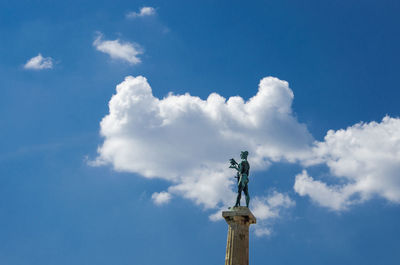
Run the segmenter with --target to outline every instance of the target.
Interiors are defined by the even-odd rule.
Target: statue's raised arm
[[[235,158],[232,158],[229,160],[231,165],[230,166],[229,168],[234,168],[238,171],[239,171],[238,164],[234,159]]]

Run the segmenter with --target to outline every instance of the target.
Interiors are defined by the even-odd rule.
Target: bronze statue
[[[237,174],[236,178],[238,179],[238,193],[236,202],[235,207],[240,206],[241,195],[242,191],[243,191],[246,197],[246,207],[248,207],[249,206],[250,198],[248,191],[249,174],[250,166],[248,161],[247,160],[248,155],[248,151],[242,151],[240,155],[240,156],[242,160],[239,165],[233,158],[229,160],[231,164],[229,168],[233,168],[237,170]]]

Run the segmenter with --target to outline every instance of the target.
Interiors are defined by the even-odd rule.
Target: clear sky
[[[143,265],[224,264],[227,227],[219,212],[234,204],[235,190],[234,172],[228,168],[228,158],[238,159],[241,150],[249,150],[251,208],[259,222],[250,229],[250,264],[285,264],[324,265],[336,264],[385,265],[400,264],[400,108],[398,103],[400,96],[400,1],[173,1],[2,1],[0,7],[0,264],[9,265],[123,265],[128,264]]]

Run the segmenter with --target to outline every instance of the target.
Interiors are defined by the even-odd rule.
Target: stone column
[[[228,231],[227,244],[225,261],[225,265],[249,265],[249,226],[256,223],[256,219],[249,209],[246,207],[241,206],[232,208],[228,211],[223,211],[222,214],[229,226]]]

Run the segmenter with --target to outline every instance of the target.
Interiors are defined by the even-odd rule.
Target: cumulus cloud
[[[118,39],[114,40],[103,40],[103,35],[99,34],[95,40],[94,39],[93,45],[97,50],[107,54],[112,58],[115,59],[123,60],[131,64],[137,64],[141,62],[140,58],[137,56],[143,53],[142,48],[138,44],[134,43],[127,42],[123,42]]]
[[[25,69],[34,70],[50,69],[53,68],[53,59],[50,57],[44,57],[39,53],[38,55],[28,60],[24,66]]]
[[[156,12],[155,8],[151,7],[143,7],[141,8],[140,8],[139,12],[135,12],[133,11],[126,14],[126,17],[129,18],[143,17],[148,16],[152,16],[156,14]]]
[[[360,123],[337,131],[329,130],[323,142],[316,142],[312,150],[312,157],[308,157],[302,162],[308,166],[324,163],[329,167],[331,175],[339,180],[341,184],[330,186],[323,182],[310,177],[306,171],[296,176],[294,190],[303,196],[307,195],[314,201],[321,205],[334,210],[345,210],[351,205],[363,202],[377,196],[394,203],[400,203],[400,119],[386,116],[381,122]]]
[[[328,186],[326,183],[316,180],[309,176],[305,169],[302,173],[297,175],[295,180],[294,189],[299,195],[304,196],[308,195],[315,202],[322,206],[327,207],[333,210],[343,210],[347,208],[351,203],[349,199],[354,192],[349,185],[342,186],[338,185]]]
[[[255,235],[259,237],[267,236],[271,235],[272,232],[270,228],[264,227],[257,227],[255,230]]]
[[[270,227],[273,220],[279,218],[284,210],[295,206],[295,202],[286,194],[281,193],[274,191],[273,193],[267,196],[263,197],[255,197],[252,203],[252,211],[254,215],[257,219],[257,224],[255,227],[255,234],[258,236],[266,236],[270,235],[272,231]]]
[[[157,192],[153,193],[151,199],[152,197],[153,202],[157,205],[161,205],[169,203],[172,197],[170,193],[163,191],[165,192]]]
[[[212,93],[204,100],[189,94],[179,95],[170,94],[161,99],[154,97],[150,86],[145,78],[141,76],[135,77],[129,76],[116,87],[116,93],[109,102],[109,114],[104,117],[100,125],[104,141],[98,149],[98,156],[92,164],[99,165],[111,164],[115,170],[136,173],[147,178],[160,178],[170,181],[169,193],[182,196],[207,209],[216,209],[230,205],[235,199],[235,185],[234,172],[227,167],[227,159],[243,150],[248,150],[252,171],[265,169],[274,161],[297,161],[297,157],[307,152],[313,140],[305,126],[297,121],[291,110],[293,94],[287,82],[273,77],[263,78],[260,82],[257,94],[248,100],[236,96],[226,99],[216,93]]]

